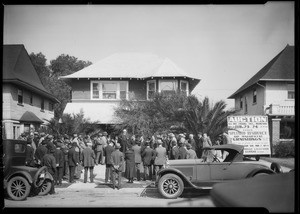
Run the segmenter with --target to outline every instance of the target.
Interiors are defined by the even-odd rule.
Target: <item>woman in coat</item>
[[[128,147],[126,151],[125,152],[125,157],[126,165],[125,172],[125,176],[128,180],[128,183],[133,183],[133,179],[135,171],[135,154],[133,148],[132,150],[132,145],[128,145]]]

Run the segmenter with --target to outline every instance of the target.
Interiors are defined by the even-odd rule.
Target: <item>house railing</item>
[[[269,110],[269,114],[272,115],[295,115],[295,110],[294,106],[287,105],[271,104]]]

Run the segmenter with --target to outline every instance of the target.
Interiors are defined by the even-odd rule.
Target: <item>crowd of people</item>
[[[88,183],[88,173],[90,182],[94,182],[95,175],[94,170],[95,165],[105,165],[105,183],[112,182],[112,188],[121,189],[121,177],[124,176],[130,184],[135,180],[146,180],[155,181],[156,173],[163,167],[168,164],[168,160],[181,159],[198,159],[205,155],[205,151],[203,148],[218,144],[227,144],[230,139],[225,132],[214,142],[211,141],[209,136],[205,133],[198,133],[196,137],[192,134],[188,134],[184,133],[178,134],[171,133],[167,134],[156,135],[146,139],[141,135],[129,135],[125,128],[120,135],[109,135],[104,131],[92,136],[76,133],[71,136],[65,135],[57,137],[48,134],[35,132],[28,135],[22,134],[19,139],[26,140],[27,144],[26,165],[35,167],[46,166],[54,179],[53,187],[49,194],[55,194],[54,185],[62,185],[62,180],[66,180],[71,184],[81,177],[81,173],[84,173],[83,183]]]

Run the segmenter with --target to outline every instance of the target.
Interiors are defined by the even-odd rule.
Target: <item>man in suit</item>
[[[127,133],[127,131],[128,130],[124,129],[121,136],[119,138],[121,149],[121,150],[123,153],[124,155],[127,149],[127,145],[131,143],[128,142],[130,141],[129,137]]]
[[[56,183],[57,185],[61,185],[62,183],[63,172],[64,162],[64,154],[62,150],[61,149],[62,144],[61,141],[57,141],[59,142],[56,142],[56,148],[55,152],[56,164]]]
[[[170,154],[170,160],[174,160],[178,159],[179,151],[177,144],[177,141],[172,141],[171,144],[172,142],[172,146]]]
[[[69,151],[68,154],[69,170],[69,181],[70,183],[74,183],[75,182],[74,179],[75,169],[76,167],[79,163],[79,152],[76,152],[77,144],[78,143],[74,142],[72,143],[72,147]]]
[[[143,151],[141,155],[142,155],[143,162],[144,166],[144,180],[152,180],[153,168],[152,170],[153,165],[153,161],[154,157],[155,154],[153,149],[151,148],[150,147],[150,143],[148,142],[146,142],[146,147]]]
[[[136,177],[139,182],[141,178],[141,176],[140,178],[141,164],[142,160],[141,155],[141,149],[140,142],[141,141],[137,140],[136,139],[135,144],[132,148],[134,150],[135,156],[135,176],[133,177]]]
[[[187,151],[185,147],[184,148],[185,144],[185,141],[182,137],[179,141],[178,157],[178,159],[186,159],[187,157]]]
[[[109,183],[108,182],[109,177],[112,182],[112,174],[113,166],[111,162],[111,155],[114,150],[115,150],[113,146],[113,141],[110,141],[108,145],[104,148],[104,152],[106,168],[105,175],[105,183]]]
[[[81,159],[83,164],[84,170],[84,182],[85,184],[87,182],[88,170],[90,174],[90,182],[93,183],[94,176],[93,171],[95,163],[95,154],[93,150],[92,149],[92,143],[86,143],[86,147],[83,150],[81,154]]]
[[[166,163],[167,159],[167,155],[166,148],[162,147],[162,140],[163,139],[159,138],[157,140],[157,145],[158,145],[156,149],[155,147],[155,158],[154,162],[155,170],[155,177],[156,179],[157,173]]]
[[[49,147],[48,153],[43,156],[41,161],[41,165],[44,166],[46,166],[48,171],[52,176],[55,179],[52,182],[51,189],[49,193],[50,194],[55,194],[54,184],[56,181],[55,182],[56,168],[56,161],[54,153],[55,153],[55,146],[51,147]]]
[[[120,150],[121,147],[119,143],[116,143],[115,148],[115,152],[114,150],[111,154],[110,160],[113,166],[113,172],[112,177],[113,189],[115,189],[115,181],[116,175],[118,178],[118,184],[117,189],[121,189],[121,174],[123,170],[124,155]]]
[[[34,149],[32,148],[31,141],[29,140],[27,140],[26,158],[25,163],[26,166],[34,167],[35,166],[34,157]]]
[[[41,161],[44,155],[48,153],[48,150],[46,146],[46,142],[45,140],[41,142],[38,147],[35,153],[35,158],[37,162],[38,165],[42,164],[41,163]]]

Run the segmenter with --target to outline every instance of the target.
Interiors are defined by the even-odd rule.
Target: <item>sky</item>
[[[29,53],[43,53],[49,62],[62,54],[68,54],[76,57],[80,60],[87,60],[95,63],[106,57],[116,53],[130,52],[151,53],[163,58],[167,57],[192,76],[201,80],[193,92],[200,100],[207,96],[214,103],[223,99],[227,104],[227,108],[234,108],[234,100],[227,98],[231,95],[275,56],[288,45],[294,45],[295,24],[294,19],[294,2],[282,1],[257,5],[158,5],[4,5],[4,17],[3,40],[4,44],[23,44]]]

